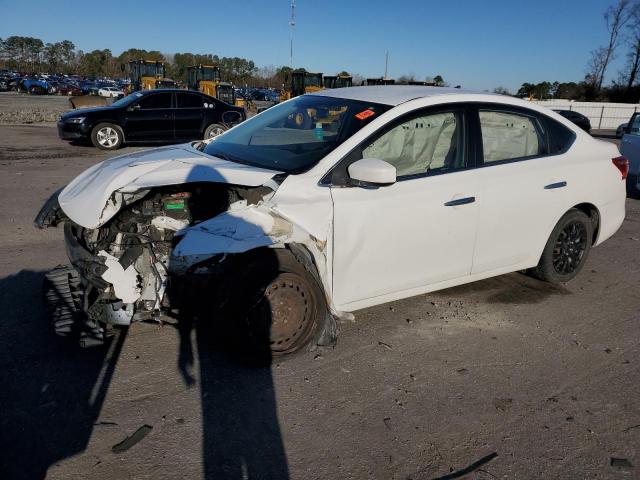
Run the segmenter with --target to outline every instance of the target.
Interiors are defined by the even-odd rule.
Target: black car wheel
[[[91,138],[93,145],[98,148],[104,150],[116,150],[121,146],[124,140],[124,136],[121,128],[116,125],[105,123],[101,123],[94,127],[92,131]]]
[[[580,210],[572,209],[561,218],[551,234],[537,267],[532,270],[532,274],[541,280],[556,284],[567,282],[575,277],[583,267],[585,263],[592,244],[593,234],[593,225],[590,218]]]

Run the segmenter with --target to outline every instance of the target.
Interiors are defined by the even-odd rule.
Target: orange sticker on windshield
[[[360,120],[363,120],[371,116],[375,115],[375,112],[369,109],[367,109],[355,115],[356,118]]]

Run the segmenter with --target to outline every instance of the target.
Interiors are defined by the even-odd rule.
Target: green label
[[[180,202],[172,203],[166,203],[165,205],[165,209],[168,210],[173,210],[184,209],[185,204],[184,201],[178,201]]]

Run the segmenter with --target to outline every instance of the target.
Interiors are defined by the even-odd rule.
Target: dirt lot
[[[628,200],[627,220],[615,237],[593,251],[584,272],[566,287],[552,287],[517,273],[357,312],[355,323],[341,323],[338,345],[332,351],[304,354],[266,369],[243,369],[213,350],[202,327],[136,324],[106,347],[82,352],[64,348],[51,336],[39,296],[44,271],[66,261],[61,230],[36,231],[30,223],[47,197],[82,170],[107,156],[90,147],[71,146],[58,140],[53,126],[0,126],[0,226],[0,369],[0,479],[234,478],[313,479],[381,478],[414,479],[451,478],[484,457],[486,462],[464,478],[627,479],[640,478],[640,298],[640,200]]]
[[[29,124],[47,122],[55,122],[62,113],[71,109],[68,97],[56,95],[33,95],[24,93],[10,92],[0,92],[0,124]]]

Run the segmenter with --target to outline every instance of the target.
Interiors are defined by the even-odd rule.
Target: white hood
[[[196,182],[226,183],[247,186],[260,186],[280,172],[235,163],[207,155],[187,144],[131,153],[101,162],[84,171],[64,188],[59,195],[58,200],[61,208],[72,221],[86,228],[97,228],[109,220],[126,203],[141,197],[140,193],[153,187]]]

